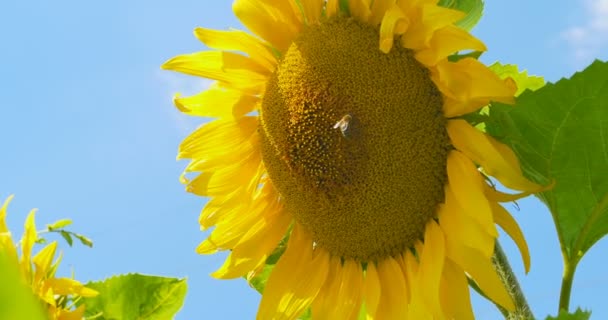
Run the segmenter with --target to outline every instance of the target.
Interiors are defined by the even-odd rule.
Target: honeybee
[[[337,121],[333,127],[333,129],[340,129],[341,133],[344,137],[347,137],[350,121],[352,120],[352,116],[349,114],[345,114],[338,122]]]

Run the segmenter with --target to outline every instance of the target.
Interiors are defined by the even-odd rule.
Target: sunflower
[[[259,273],[274,250],[286,240],[285,250],[269,276],[258,311],[257,319],[295,319],[310,307],[314,319],[356,319],[361,313],[375,319],[473,319],[467,276],[494,302],[511,311],[515,305],[491,264],[498,224],[514,239],[520,250],[527,271],[530,263],[527,245],[515,220],[498,202],[512,201],[542,188],[523,177],[516,155],[510,149],[469,124],[460,116],[475,112],[492,101],[513,104],[516,87],[512,79],[502,80],[474,57],[455,59],[450,55],[463,50],[486,51],[485,44],[453,24],[464,17],[464,13],[438,6],[435,0],[285,0],[235,0],[232,11],[255,36],[238,30],[222,31],[196,28],[195,37],[214,50],[176,56],[165,63],[162,68],[215,80],[209,89],[190,97],[175,96],[176,107],[188,115],[217,118],[191,133],[180,146],[178,159],[191,159],[182,178],[189,192],[211,198],[200,215],[201,229],[214,228],[207,239],[198,246],[197,253],[208,254],[223,250],[231,251],[223,266],[211,275],[224,280]],[[504,194],[493,189],[489,175],[520,194]],[[191,180],[185,175],[194,172],[200,173]]]
[[[5,253],[8,259],[19,265],[20,273],[25,284],[30,287],[34,295],[39,299],[46,310],[50,320],[74,320],[83,318],[85,309],[84,305],[74,309],[71,303],[80,297],[90,297],[98,295],[97,291],[86,287],[76,280],[68,278],[56,278],[55,273],[60,261],[60,257],[53,263],[57,247],[57,242],[53,241],[40,250],[36,255],[32,257],[33,246],[38,238],[35,222],[35,209],[30,213],[26,219],[24,232],[20,242],[22,253],[20,259],[17,250],[17,246],[13,242],[6,223],[6,210],[12,198],[11,195],[0,209],[0,252]]]

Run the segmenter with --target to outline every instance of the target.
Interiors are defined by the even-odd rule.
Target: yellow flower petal
[[[525,239],[522,232],[517,223],[515,219],[499,204],[494,202],[490,202],[492,209],[494,219],[499,226],[511,237],[516,244],[519,250],[523,260],[526,274],[530,269],[530,255],[526,240]]]
[[[84,317],[85,307],[84,303],[74,310],[70,310],[60,309],[58,311],[58,315],[56,320],[82,320]]]
[[[308,24],[318,23],[321,15],[324,3],[324,1],[320,0],[300,0],[305,17]],[[294,3],[296,2],[292,0]]]
[[[399,3],[404,11],[409,13],[412,21],[410,27],[405,35],[401,38],[401,42],[404,47],[416,50],[424,49],[429,47],[434,36],[437,31],[450,25],[454,22],[459,20],[466,15],[459,11],[438,6],[434,3],[427,4],[422,6],[414,6],[406,9],[403,4]]]
[[[266,211],[276,210],[276,214],[269,214],[266,212],[265,217],[256,222],[240,239],[234,247],[225,262],[223,266],[212,274],[214,278],[227,279],[240,277],[257,268],[264,265],[267,258],[277,246],[286,233],[292,221],[292,217],[279,208],[275,209],[269,209]]]
[[[476,59],[470,58],[465,58],[456,62],[452,62],[445,60],[437,64],[432,70],[431,78],[444,95],[444,115],[448,118],[454,117],[473,112],[493,101],[511,104],[514,103],[514,95],[517,89],[515,83],[509,78],[505,80],[500,79],[497,75]]]
[[[207,46],[210,48],[221,50],[232,50],[246,53],[251,59],[271,72],[273,72],[277,63],[276,58],[269,47],[265,43],[245,32],[238,30],[223,31],[203,28],[195,28],[194,35]]]
[[[379,47],[382,52],[387,53],[389,52],[393,45],[394,39],[395,34],[403,34],[407,29],[409,25],[409,19],[401,10],[396,4],[392,4],[386,12],[382,20],[380,28]]]
[[[493,254],[494,250],[495,238],[483,229],[480,224],[469,215],[463,212],[463,210],[458,204],[455,198],[454,193],[448,185],[445,192],[446,196],[445,204],[440,206],[438,215],[441,229],[446,233],[446,241],[454,241],[479,250],[485,257],[490,258]]]
[[[233,121],[227,121],[217,120],[209,123],[199,128],[191,134],[180,144],[177,159],[189,158],[197,160],[187,168],[185,172],[200,171],[207,171],[224,168],[227,163],[233,163],[246,159],[246,155],[249,155],[256,150],[258,136],[252,137],[257,130],[258,122],[257,117],[244,117]]]
[[[201,174],[188,183],[187,187],[187,191],[202,196],[219,196],[233,193],[242,190],[248,190],[255,186],[262,174],[261,169],[261,156],[256,154],[256,157],[244,163],[238,163],[229,165],[219,170],[211,172],[205,172]]]
[[[319,292],[327,277],[329,266],[329,253],[322,249],[313,251],[313,240],[297,223],[293,230],[285,252],[276,265],[268,279],[260,305],[257,316],[259,320],[271,319],[280,320],[295,319],[308,308]]]
[[[445,257],[444,235],[440,228],[433,219],[426,224],[424,239],[424,250],[420,256],[420,261],[418,279],[423,300],[433,315],[437,318],[443,317],[441,308],[439,302],[440,283]]]
[[[543,189],[543,187],[531,182],[523,176],[522,172],[519,165],[519,161],[511,149],[471,126],[464,120],[456,119],[458,120],[449,120],[447,124],[447,130],[454,146],[472,160],[482,166],[484,172],[496,178],[505,186],[509,188],[514,189],[534,192]]]
[[[389,319],[403,319],[407,317],[408,311],[408,300],[409,302],[408,290],[404,274],[399,265],[393,258],[386,258],[378,263],[378,272],[381,288],[381,296],[376,314],[376,319],[380,320]]]
[[[220,196],[210,199],[203,209],[199,217],[199,223],[203,231],[210,227],[215,225],[219,220],[224,218],[226,215],[236,211],[240,211],[249,205],[251,194],[242,190],[226,196]]]
[[[340,5],[340,0],[327,0],[326,7],[326,13],[327,17],[333,17],[339,13],[340,12],[339,3]]]
[[[509,311],[513,311],[515,307],[511,298],[495,271],[489,259],[485,258],[477,251],[453,242],[446,242],[446,251],[449,258],[461,267],[465,272],[469,274],[479,287],[489,298]]]
[[[32,261],[35,267],[35,282],[40,281],[43,277],[47,275],[48,271],[50,270],[51,264],[55,254],[57,246],[57,242],[53,241],[42,249],[33,257]]]
[[[26,219],[25,224],[25,229],[21,241],[21,247],[22,251],[21,260],[21,268],[27,276],[29,281],[30,278],[31,270],[31,265],[30,263],[31,259],[32,249],[37,238],[37,234],[35,222],[35,215],[36,211],[34,208],[29,214]]]
[[[456,264],[449,259],[446,259],[441,283],[441,292],[440,297],[446,320],[447,319],[473,320],[474,318],[470,297],[469,289],[466,277],[464,271]]]
[[[395,0],[373,0],[371,6],[371,10],[368,23],[373,26],[377,26],[381,23],[387,11],[395,2]]]
[[[380,281],[376,267],[374,263],[370,261],[367,266],[363,285],[366,315],[366,319],[374,319],[377,312],[378,307],[381,296],[381,288]]]
[[[79,282],[73,279],[67,278],[50,278],[44,281],[52,288],[54,293],[60,295],[76,295],[86,297],[93,297],[99,294],[98,292],[90,288],[86,287]]]
[[[236,53],[220,51],[204,51],[189,54],[179,55],[169,60],[162,65],[163,69],[171,70],[191,75],[198,76],[214,80],[220,81],[227,86],[239,90],[252,94],[258,94],[262,92],[270,72],[250,58]]]
[[[479,40],[466,31],[454,26],[450,26],[437,30],[434,34],[429,43],[429,47],[416,52],[415,57],[418,61],[427,66],[435,66],[440,61],[461,50],[468,49],[479,51],[484,51],[488,48]]]
[[[177,109],[184,113],[194,116],[221,118],[241,118],[246,114],[254,110],[255,106],[259,102],[259,98],[251,95],[243,94],[242,92],[225,88],[215,84],[208,89],[192,96],[183,97],[179,94],[176,94],[173,101]]]
[[[6,222],[6,217],[7,213],[6,211],[9,204],[13,198],[15,196],[11,195],[7,197],[7,198],[0,209],[0,237],[5,235],[2,233],[9,233],[9,231]]]
[[[313,319],[356,319],[360,309],[363,284],[363,273],[360,263],[348,259],[342,264],[339,258],[335,258],[337,266],[330,267],[336,270],[335,274],[330,273],[327,280],[326,285],[320,292],[312,306]]]
[[[349,4],[350,14],[355,17],[360,21],[364,22],[368,22],[368,20],[371,14],[370,6],[371,0],[348,0]]]
[[[458,151],[454,150],[449,153],[448,157],[447,170],[449,183],[458,204],[463,210],[467,214],[479,223],[485,232],[494,237],[499,236],[492,217],[490,205],[483,191],[483,184],[479,173],[470,159]]]
[[[281,52],[285,52],[291,42],[299,32],[300,26],[300,22],[294,19],[295,15],[288,1],[271,1],[249,0],[235,0],[233,4],[233,11],[242,23],[251,31],[264,39],[270,43]]]

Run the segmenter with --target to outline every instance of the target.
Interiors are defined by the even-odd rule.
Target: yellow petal
[[[21,267],[28,276],[28,278],[31,273],[31,266],[30,261],[31,259],[32,249],[37,238],[37,234],[35,222],[35,215],[36,211],[35,209],[31,211],[26,219],[24,232],[21,241],[22,256],[21,257]]]
[[[324,1],[320,0],[300,0],[305,17],[308,24],[318,23],[321,15],[324,3]]]
[[[196,160],[195,165],[190,165],[186,170],[187,172],[198,171],[209,171],[224,168],[228,163],[233,164],[246,158],[245,155],[252,155],[258,143],[257,136],[253,137],[256,132],[258,125],[258,117],[244,117],[233,121],[225,121],[219,120],[213,121],[199,128],[182,141],[179,147],[178,159],[183,159],[188,158]]]
[[[404,255],[402,260],[410,298],[408,310],[408,319],[418,319],[423,320],[428,319],[432,319],[433,315],[425,303],[422,292],[424,288],[422,287],[423,283],[419,279],[420,267],[417,258],[408,250]],[[416,247],[417,254],[421,256],[424,251],[423,246],[421,242],[417,242]]]
[[[517,158],[511,149],[495,140],[491,137],[476,129],[463,120],[457,119],[448,121],[447,130],[454,146],[472,160],[482,166],[484,172],[496,178],[506,187],[513,189],[536,192],[543,189],[543,187],[532,182],[524,177]]]
[[[326,13],[327,17],[332,17],[337,15],[340,11],[340,6],[339,8],[340,0],[328,0],[326,4]]]
[[[207,46],[210,48],[221,50],[232,50],[246,53],[251,59],[271,72],[273,72],[277,64],[277,61],[271,49],[262,41],[245,32],[238,30],[223,31],[203,28],[195,28],[194,35]]]
[[[237,163],[225,166],[225,167],[216,171],[208,172],[204,172],[188,183],[186,191],[202,196],[221,196],[226,195],[243,190],[248,190],[256,186],[261,177],[262,171],[261,154],[244,163]]]
[[[358,20],[363,22],[367,22],[371,14],[370,5],[371,0],[348,0],[349,2],[349,8],[351,16],[358,18]]]
[[[328,273],[324,284],[313,302],[311,306],[312,316],[315,319],[331,319],[330,317],[331,309],[335,307],[336,303],[338,303],[339,297],[337,294],[339,292],[342,281],[343,272],[340,258],[334,256],[330,258]]]
[[[224,88],[216,84],[208,89],[192,96],[182,97],[178,93],[174,96],[173,101],[177,109],[186,114],[196,116],[219,118],[241,118],[246,114],[254,110],[256,105],[259,101],[259,97],[248,95],[236,90],[232,90],[228,88]]]
[[[383,260],[378,263],[378,274],[381,286],[381,296],[376,315],[376,319],[380,320],[389,319],[403,319],[407,317],[408,311],[408,300],[409,302],[408,291],[405,276],[399,264],[391,257],[390,257]]]
[[[377,312],[377,310],[381,296],[381,288],[380,281],[375,264],[373,262],[369,262],[366,269],[363,287],[365,304],[366,316],[367,319],[374,319]]]
[[[250,192],[241,191],[224,196],[217,196],[209,200],[203,209],[199,217],[199,223],[203,231],[216,224],[228,214],[235,212],[243,212],[249,205],[251,194]]]
[[[461,267],[474,280],[485,295],[509,311],[513,311],[515,307],[511,298],[495,271],[489,259],[484,257],[477,251],[457,243],[446,242],[446,251],[449,258]]]
[[[485,231],[478,222],[472,219],[468,214],[464,213],[462,208],[458,205],[453,192],[449,186],[447,186],[445,192],[446,197],[445,204],[440,206],[438,214],[441,228],[444,232],[446,236],[446,241],[454,241],[479,250],[485,257],[489,258],[493,255],[495,243],[495,238]]]
[[[14,195],[9,195],[0,208],[0,236],[5,236],[1,233],[8,233],[9,231],[6,222],[7,208],[12,199],[13,199]]]
[[[434,317],[439,319],[443,317],[439,301],[440,282],[445,258],[445,254],[444,235],[440,228],[433,219],[426,224],[424,239],[424,250],[420,256],[420,261],[418,277],[419,284],[422,291],[422,298]]]
[[[50,269],[52,261],[54,257],[56,250],[57,246],[57,242],[53,241],[42,249],[33,257],[32,261],[36,269],[35,272],[36,281],[38,281],[44,277]]]
[[[233,12],[246,27],[255,34],[261,37],[270,43],[281,52],[285,52],[291,42],[299,32],[300,24],[298,20],[294,19],[295,15],[288,1],[271,1],[249,0],[235,0],[233,3]]]
[[[454,26],[450,26],[437,30],[434,34],[429,43],[429,47],[416,52],[415,57],[418,61],[427,66],[434,66],[440,61],[461,50],[468,49],[479,51],[484,51],[488,48],[479,40],[466,31]]]
[[[74,310],[59,309],[58,311],[58,315],[56,320],[82,320],[84,317],[85,307],[84,303]]]
[[[382,52],[387,53],[389,52],[393,45],[394,39],[395,34],[403,34],[407,29],[409,25],[409,20],[407,16],[402,12],[398,5],[392,4],[386,12],[382,20],[380,28],[379,47]]]
[[[204,51],[189,54],[179,55],[169,60],[162,65],[163,69],[171,70],[191,75],[198,76],[214,80],[220,81],[227,86],[239,90],[252,94],[258,94],[262,92],[270,73],[267,69],[260,65],[250,58],[236,53],[219,51]]]
[[[273,270],[268,279],[257,314],[257,319],[261,320],[270,319],[280,320],[295,319],[308,308],[327,279],[330,258],[328,252],[318,248],[313,252],[313,239],[296,223],[289,240],[287,248]]]
[[[387,11],[395,2],[395,0],[373,0],[371,7],[371,11],[369,19],[369,24],[373,26],[379,25],[382,21]]]
[[[524,262],[525,272],[528,273],[530,269],[530,255],[528,247],[525,239],[523,234],[516,221],[502,206],[494,202],[490,202],[491,204],[494,219],[499,226],[511,237],[516,244],[521,254],[523,262]]]
[[[318,319],[356,319],[360,309],[361,304],[363,281],[363,273],[360,263],[350,259],[346,259],[340,269],[341,276],[335,279],[340,279],[338,288],[327,293],[331,298],[327,299],[331,306],[325,316]]]
[[[86,287],[79,282],[73,279],[67,278],[50,278],[44,281],[53,288],[53,293],[60,295],[76,295],[86,297],[93,297],[98,295],[98,292],[90,288]]]
[[[463,211],[479,223],[485,232],[493,237],[497,237],[498,235],[492,216],[490,205],[483,191],[483,183],[479,173],[470,159],[458,151],[454,150],[448,154],[447,172],[450,187],[458,204]]]
[[[207,239],[197,247],[197,253],[202,254],[209,254],[214,253],[218,250],[225,250],[232,249],[252,227],[256,223],[264,219],[274,219],[283,212],[279,204],[277,194],[273,192],[268,192],[262,194],[254,199],[249,207],[241,207],[243,210],[232,210],[219,221]]]
[[[411,18],[411,25],[407,32],[402,38],[402,45],[406,48],[417,50],[428,48],[431,44],[431,41],[435,35],[436,31],[446,27],[466,16],[463,12],[438,6],[434,3],[420,6],[411,7],[406,9],[403,4],[400,4],[404,10]]]
[[[474,318],[470,297],[469,289],[466,277],[464,271],[456,264],[449,259],[446,259],[441,283],[441,303],[446,319],[452,319],[473,320]]]
[[[445,60],[439,63],[432,69],[431,78],[444,95],[444,117],[451,118],[473,112],[493,101],[511,104],[514,103],[514,95],[517,89],[515,84],[512,79],[502,80],[497,75],[476,59],[470,58],[465,58],[456,62],[452,62]]]
[[[234,247],[232,251],[221,268],[212,274],[213,278],[228,279],[240,277],[264,264],[266,260],[286,234],[290,225],[293,220],[291,216],[280,209],[271,209],[267,211],[265,216],[256,223],[245,233]],[[273,214],[268,214],[270,210],[281,210]]]

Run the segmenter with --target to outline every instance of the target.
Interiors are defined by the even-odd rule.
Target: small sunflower
[[[11,195],[0,209],[0,251],[4,252],[8,258],[18,264],[22,279],[31,289],[34,295],[40,300],[47,312],[49,319],[54,320],[79,320],[84,317],[85,305],[75,308],[69,304],[79,297],[90,297],[98,295],[97,291],[86,287],[76,280],[68,278],[56,278],[55,274],[61,258],[53,262],[57,247],[57,242],[53,241],[40,250],[36,255],[32,257],[32,250],[38,236],[35,223],[35,209],[26,217],[25,230],[20,242],[22,252],[20,259],[16,247],[6,224],[6,210],[12,198]]]
[[[202,230],[215,226],[209,237],[196,250],[203,255],[231,249],[225,264],[212,275],[220,279],[236,278],[259,271],[282,240],[289,236],[285,250],[267,280],[257,319],[295,319],[310,307],[314,319],[355,319],[362,312],[372,319],[472,319],[467,274],[491,300],[511,311],[515,306],[491,264],[499,224],[520,248],[526,270],[530,267],[528,247],[516,222],[498,202],[511,201],[542,188],[523,177],[518,160],[510,149],[459,118],[492,102],[513,103],[516,87],[512,79],[502,80],[476,59],[447,60],[449,55],[462,50],[486,51],[484,44],[453,24],[465,14],[436,5],[437,0],[284,0],[235,0],[232,11],[255,36],[236,30],[224,31],[196,28],[195,36],[213,50],[177,56],[164,63],[163,68],[215,80],[210,89],[190,97],[175,96],[175,106],[188,115],[218,118],[194,131],[180,146],[178,158],[191,160],[184,173],[200,172],[193,180],[183,179],[188,191],[211,198],[199,217]],[[524,192],[511,195],[495,191],[486,177],[493,176],[506,187]]]

